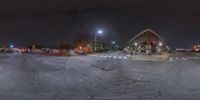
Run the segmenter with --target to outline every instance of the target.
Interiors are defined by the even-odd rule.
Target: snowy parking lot
[[[110,59],[108,54],[108,57],[86,56],[58,57],[54,57],[31,55],[24,55],[4,54],[0,54],[0,98],[3,100],[199,100],[200,98],[200,59],[194,59],[179,61],[175,61],[149,62],[135,61],[128,59]],[[112,53],[118,56],[125,56],[120,53]]]

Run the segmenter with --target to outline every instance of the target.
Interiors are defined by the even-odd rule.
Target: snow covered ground
[[[178,61],[149,62],[135,61],[127,59],[111,59],[107,57],[87,56],[58,57],[53,57],[30,55],[19,55],[5,54],[0,56],[0,96],[1,100],[200,100],[200,59],[194,59]],[[125,56],[125,54],[118,52],[108,54],[108,56],[113,55],[121,56]]]

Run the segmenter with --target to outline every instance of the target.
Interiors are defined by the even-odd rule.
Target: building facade
[[[86,33],[82,33],[78,34],[76,37],[75,35],[74,42],[74,49],[80,51],[82,51],[88,53],[93,53],[95,49],[95,44],[94,37],[92,37]],[[96,51],[99,52],[104,51],[105,49],[105,44],[101,39],[97,39],[96,44]]]
[[[165,50],[163,49],[166,47],[164,39],[159,36],[156,32],[151,29],[146,29],[144,30],[131,39],[128,43],[128,47],[127,48],[132,51],[136,53],[144,53],[149,54],[156,53],[160,53]]]

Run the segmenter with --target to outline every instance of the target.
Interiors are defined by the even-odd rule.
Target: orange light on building
[[[194,45],[192,49],[197,52],[199,52],[200,50],[200,45]]]

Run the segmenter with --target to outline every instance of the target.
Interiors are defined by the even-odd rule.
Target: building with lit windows
[[[74,37],[74,46],[73,46],[75,50],[80,51],[82,51],[88,53],[93,53],[95,48],[95,44],[94,37],[93,37],[86,33],[82,33],[78,34],[78,35]],[[98,52],[105,51],[105,44],[101,39],[97,39],[96,44],[96,51]]]
[[[195,45],[192,47],[192,51],[199,52],[200,52],[200,45]]]
[[[149,54],[156,52],[157,53],[161,53],[164,49],[166,47],[164,39],[159,36],[156,32],[151,29],[146,29],[144,30],[132,38],[128,43],[128,49],[131,51],[139,53],[144,53],[142,52]]]

